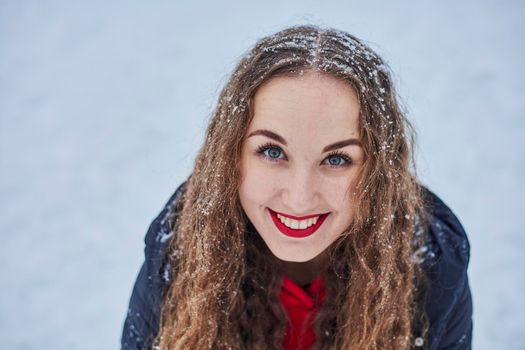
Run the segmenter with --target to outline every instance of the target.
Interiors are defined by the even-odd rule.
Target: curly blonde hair
[[[409,349],[415,336],[426,337],[428,326],[421,303],[421,293],[425,284],[425,276],[414,254],[424,239],[414,231],[426,219],[421,186],[417,183],[413,149],[415,132],[399,105],[388,67],[374,51],[360,40],[345,32],[308,25],[291,27],[261,39],[240,61],[220,94],[218,103],[209,122],[204,143],[198,154],[182,200],[182,210],[173,227],[176,232],[167,252],[173,278],[164,298],[159,332],[153,342],[156,349],[282,349],[287,321],[287,315],[278,297],[283,275],[277,261],[255,230],[243,210],[238,197],[241,152],[246,132],[253,116],[251,104],[256,91],[263,83],[276,76],[296,76],[308,71],[316,71],[341,79],[354,88],[361,106],[359,125],[365,159],[356,190],[356,209],[353,223],[330,248],[330,261],[325,278],[328,297],[312,323],[317,339],[312,349]]]

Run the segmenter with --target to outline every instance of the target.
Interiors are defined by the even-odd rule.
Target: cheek
[[[266,167],[260,166],[255,159],[254,161],[247,161],[242,169],[242,178],[240,188],[240,192],[241,198],[243,198],[247,201],[263,204],[266,199],[270,198],[274,190],[275,181],[272,177],[272,172]]]
[[[354,192],[355,188],[351,181],[346,180],[330,184],[329,194],[330,202],[331,206],[341,215],[340,217],[345,219],[345,221],[350,221],[354,211],[355,203],[354,204],[355,197]]]
[[[351,201],[353,196],[353,192],[355,191],[355,187],[354,182],[351,176],[347,176],[329,181],[325,181],[325,192],[330,194],[333,203],[338,203],[338,205]]]

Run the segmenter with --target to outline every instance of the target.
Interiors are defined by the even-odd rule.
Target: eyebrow
[[[351,145],[362,146],[359,140],[354,138],[350,138],[345,140],[339,141],[326,146],[323,149],[323,153],[345,147]],[[259,129],[250,133],[247,137],[248,138],[252,136],[259,135],[265,136],[278,142],[284,145],[288,145],[286,141],[283,137],[279,135],[274,132],[264,129]]]

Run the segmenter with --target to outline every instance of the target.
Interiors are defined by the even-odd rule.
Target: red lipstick
[[[291,237],[298,238],[303,238],[312,235],[322,224],[326,218],[330,213],[322,214],[318,214],[310,215],[302,217],[297,217],[289,215],[276,212],[268,208],[271,217],[276,227],[284,234]],[[277,216],[277,214],[296,220],[304,220],[313,217],[320,216],[316,223],[309,227],[304,229],[293,229],[288,227],[283,224]]]

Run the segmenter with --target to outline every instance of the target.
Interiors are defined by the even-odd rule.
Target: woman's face
[[[363,150],[360,145],[359,124],[359,102],[353,88],[342,80],[323,74],[310,71],[299,77],[277,77],[270,80],[258,89],[254,97],[254,116],[248,129],[243,146],[241,162],[241,182],[239,193],[241,204],[249,219],[274,255],[283,261],[304,262],[315,258],[334,242],[351,224],[354,208],[353,192],[357,176],[364,160]]]

